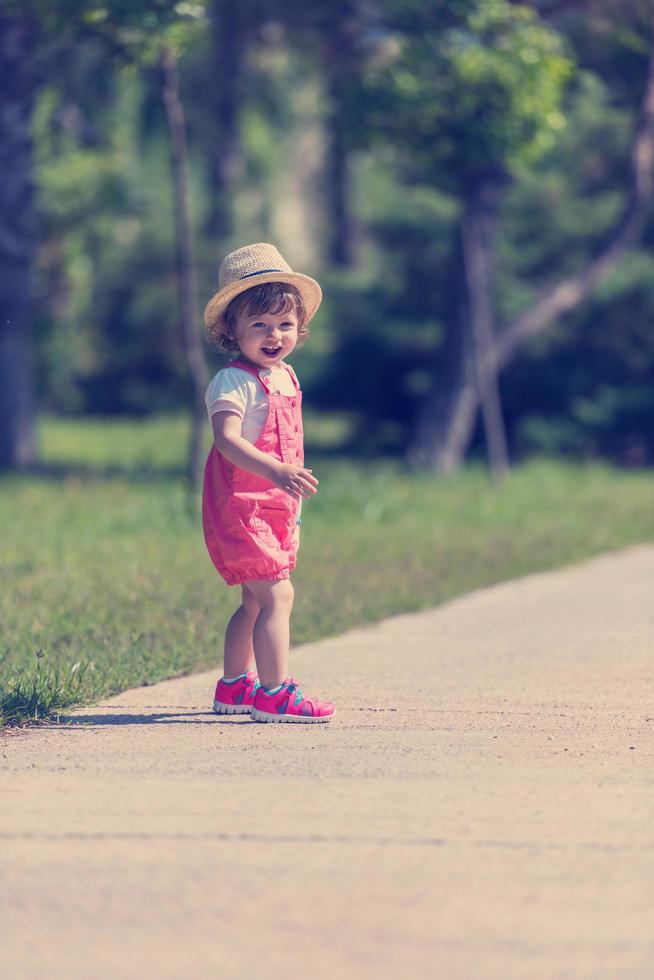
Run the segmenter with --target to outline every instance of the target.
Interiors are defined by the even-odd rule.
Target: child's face
[[[234,328],[234,337],[243,356],[255,366],[270,367],[278,363],[295,348],[298,338],[298,320],[294,309],[281,313],[265,313],[257,315],[239,315]]]

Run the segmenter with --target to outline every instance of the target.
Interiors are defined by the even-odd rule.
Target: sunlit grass
[[[0,622],[1,699],[15,686],[19,669],[27,718],[35,702],[25,697],[37,649],[46,653],[37,687],[44,696],[46,668],[60,672],[47,683],[63,698],[73,691],[82,701],[220,664],[224,626],[239,598],[215,573],[205,550],[197,508],[189,510],[181,480],[187,426],[179,418],[160,418],[142,423],[46,421],[42,429],[43,454],[55,475],[5,477],[0,483]],[[310,461],[321,481],[318,495],[305,505],[293,620],[294,643],[315,639],[399,612],[430,607],[475,588],[654,537],[653,475],[645,472],[621,472],[599,465],[586,466],[536,461],[515,470],[500,489],[491,483],[483,469],[472,467],[447,480],[409,473],[389,462],[366,464],[317,456]],[[14,701],[3,710],[4,722],[22,717]],[[66,706],[54,697],[47,710],[52,713]]]
[[[58,663],[53,666],[44,662],[45,655],[41,649],[35,651],[35,662],[31,669],[21,666],[10,666],[3,676],[0,692],[0,727],[32,721],[57,720],[63,710],[82,703],[88,694],[85,676],[92,665],[78,662],[67,668]]]
[[[190,427],[188,416],[160,415],[142,420],[48,419],[43,419],[40,426],[41,454],[43,462],[56,467],[64,465],[88,468],[157,473],[183,470]],[[348,413],[317,414],[305,410],[304,424],[307,443],[318,449],[329,449],[346,441],[351,433],[355,421]],[[212,441],[208,425],[204,434],[207,451]]]

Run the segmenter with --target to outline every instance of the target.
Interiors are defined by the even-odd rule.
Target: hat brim
[[[320,285],[313,279],[300,273],[277,271],[251,275],[246,278],[230,284],[217,292],[208,303],[204,312],[204,321],[207,332],[211,335],[215,335],[218,322],[221,316],[229,304],[235,297],[251,288],[265,283],[278,282],[287,283],[296,287],[302,297],[306,315],[305,324],[309,322],[319,307],[322,299],[322,291]]]

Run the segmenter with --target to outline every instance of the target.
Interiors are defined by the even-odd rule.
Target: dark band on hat
[[[277,269],[269,269],[267,270],[259,270],[255,272],[251,273],[245,275],[240,277],[240,280],[254,276],[277,272],[285,274],[289,274],[283,270]]]

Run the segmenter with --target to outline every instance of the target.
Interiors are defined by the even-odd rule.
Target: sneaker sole
[[[309,716],[280,714],[265,712],[258,709],[252,709],[251,714],[251,719],[256,722],[273,723],[326,723],[332,718],[334,713],[324,716]]]
[[[251,706],[247,705],[238,705],[222,703],[214,700],[213,711],[218,714],[250,714],[252,710]]]

